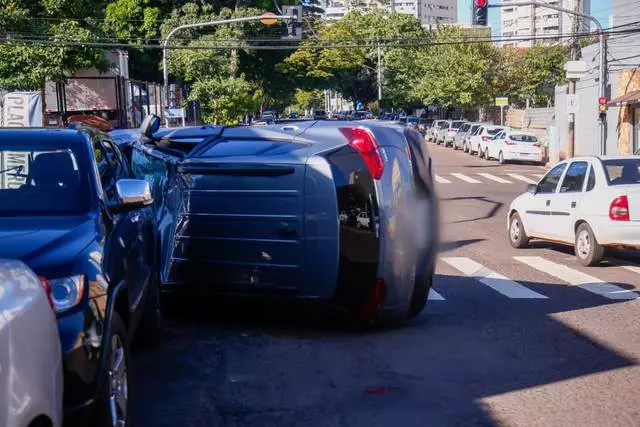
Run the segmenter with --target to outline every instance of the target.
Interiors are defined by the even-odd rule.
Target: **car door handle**
[[[576,207],[576,203],[577,202],[573,201],[571,203],[571,208],[575,208]]]
[[[548,200],[546,202],[546,206],[550,206],[550,202],[552,201]]]

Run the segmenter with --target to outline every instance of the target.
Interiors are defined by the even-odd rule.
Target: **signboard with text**
[[[496,97],[495,100],[495,105],[498,106],[502,107],[510,105],[508,103],[508,97]]]

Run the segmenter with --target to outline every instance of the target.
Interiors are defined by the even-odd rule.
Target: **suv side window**
[[[98,166],[98,172],[99,170],[101,184],[105,195],[108,201],[116,201],[116,196],[115,182],[116,180],[116,172],[113,165],[108,158],[109,157],[99,139],[93,139],[93,146],[94,152]]]
[[[595,186],[596,181],[593,164],[591,166],[589,171],[589,175],[588,177],[586,191],[592,191]]]
[[[538,185],[538,193],[554,193],[562,175],[567,165],[566,163],[555,166],[551,171],[550,170],[547,174],[540,182]]]
[[[106,139],[102,139],[102,144],[105,150],[107,156],[111,162],[113,166],[115,171],[115,175],[116,179],[128,178],[129,176],[127,165],[118,149],[113,145],[112,141]]]
[[[562,183],[560,187],[560,193],[565,193],[580,192],[582,191],[587,172],[588,167],[588,163],[583,161],[577,161],[571,163],[563,179]]]

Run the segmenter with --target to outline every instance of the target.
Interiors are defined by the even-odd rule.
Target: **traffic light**
[[[472,24],[475,25],[487,26],[488,14],[488,0],[472,0]]]
[[[605,119],[606,117],[607,107],[607,103],[608,101],[606,97],[601,97],[598,99],[599,107],[599,113],[600,119]]]
[[[282,39],[296,40],[300,40],[302,37],[302,6],[292,6],[282,5],[282,14],[286,16],[294,16],[295,19],[286,21],[286,26],[283,30],[281,36]]]

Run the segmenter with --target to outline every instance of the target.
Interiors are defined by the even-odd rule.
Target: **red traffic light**
[[[480,8],[484,8],[487,4],[487,0],[475,0],[475,3],[476,7]]]
[[[601,104],[606,104],[608,101],[609,100],[605,97],[599,97],[598,99],[598,103]]]

